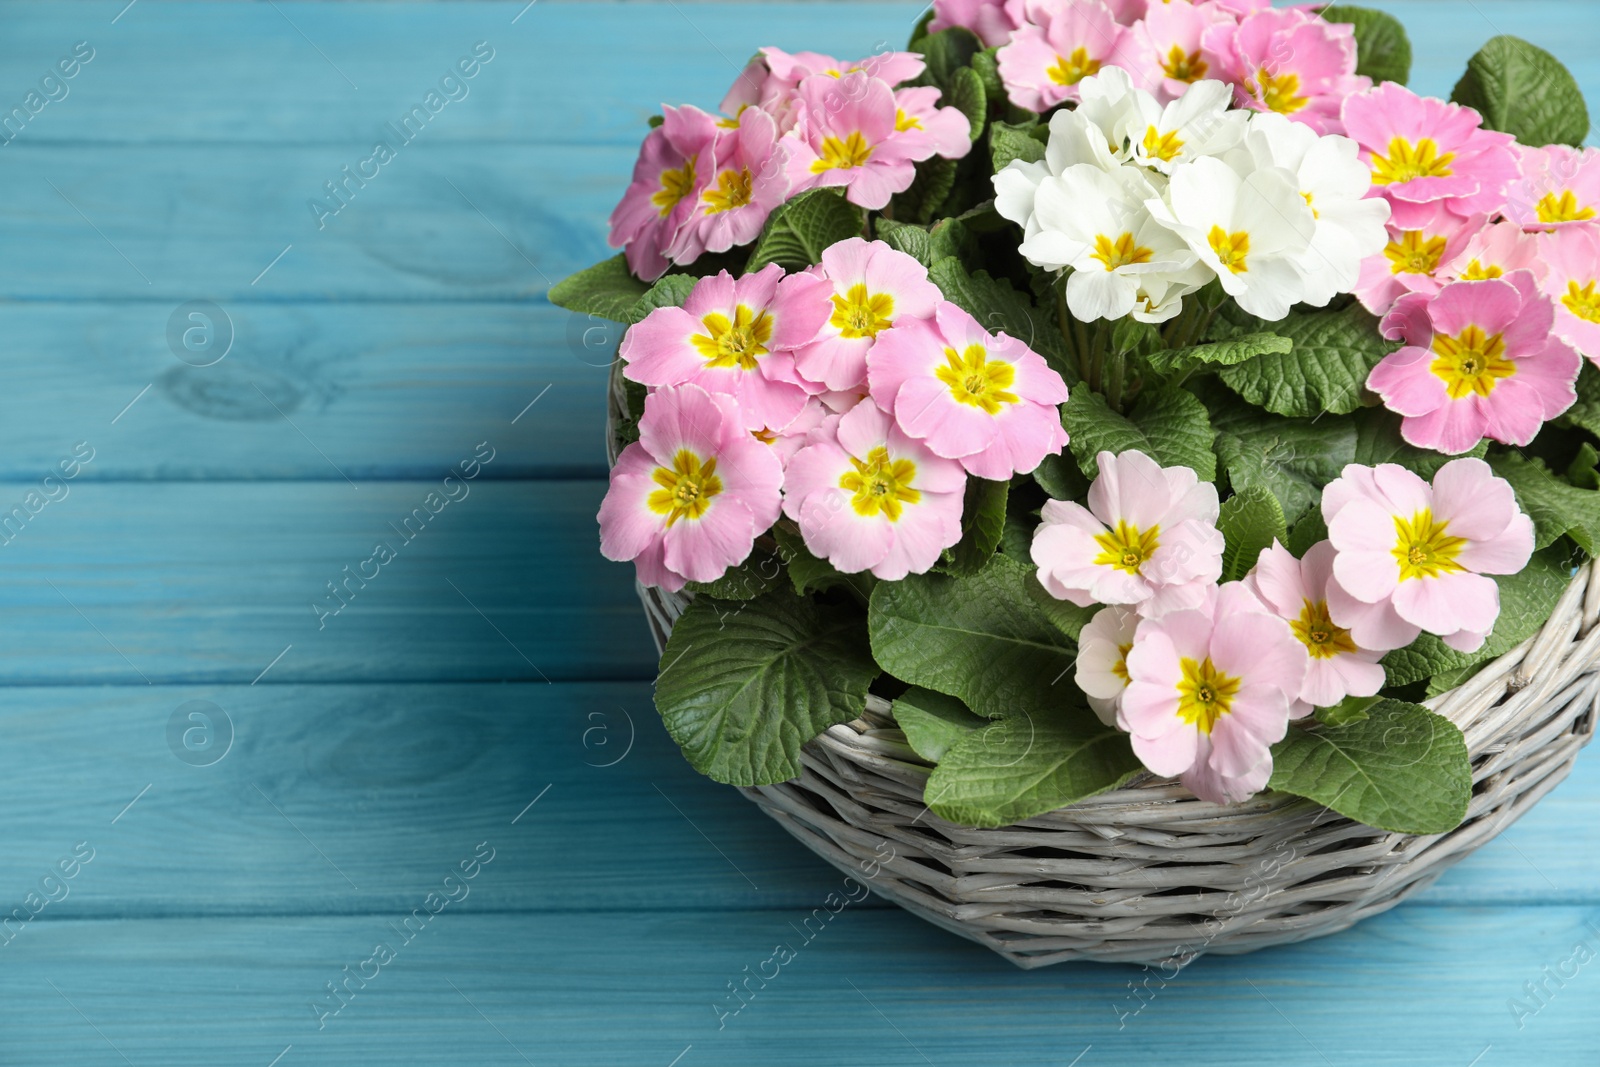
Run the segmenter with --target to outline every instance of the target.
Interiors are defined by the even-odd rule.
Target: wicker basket
[[[930,766],[907,745],[886,701],[869,696],[861,718],[827,731],[803,747],[804,774],[783,784],[741,790],[795,837],[849,875],[877,866],[874,891],[939,926],[986,946],[1026,969],[1074,959],[1180,965],[1203,953],[1235,954],[1333,933],[1395,905],[1506,828],[1566,776],[1579,750],[1593,736],[1600,704],[1600,585],[1590,564],[1580,569],[1541,631],[1476,674],[1463,686],[1426,702],[1462,729],[1473,764],[1473,792],[1465,821],[1447,834],[1418,836],[1376,830],[1298,798],[1269,793],[1232,807],[1203,802],[1170,780],[1144,774],[1120,788],[1009,827],[972,830],[929,814],[922,797]],[[638,591],[660,647],[690,597],[641,586]],[[620,375],[613,369],[607,453],[616,461],[616,420],[625,409]]]

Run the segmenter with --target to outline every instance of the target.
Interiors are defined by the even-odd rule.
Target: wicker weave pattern
[[[1377,831],[1298,798],[1268,794],[1241,805],[1221,806],[1200,800],[1170,780],[1143,775],[1127,786],[1000,830],[962,828],[928,813],[922,797],[930,766],[907,745],[885,701],[871,696],[860,719],[833,727],[804,747],[804,774],[783,784],[741,790],[786,830],[848,874],[879,864],[874,891],[941,927],[985,945],[1026,969],[1074,959],[1146,963],[1182,961],[1207,952],[1233,954],[1333,933],[1396,904],[1506,828],[1566,776],[1579,750],[1593,735],[1600,703],[1600,583],[1589,564],[1580,570],[1541,631],[1429,706],[1461,727],[1473,760],[1474,788],[1467,817],[1457,829],[1442,835],[1418,836]],[[641,586],[639,593],[659,647],[689,598]],[[613,375],[612,430],[623,406],[619,375]],[[614,462],[618,442],[613,431],[607,441]]]

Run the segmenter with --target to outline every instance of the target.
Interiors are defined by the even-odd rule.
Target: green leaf
[[[1579,427],[1600,438],[1600,370],[1585,359],[1576,384],[1577,401],[1556,420],[1558,424]]]
[[[1070,680],[1076,649],[1028,593],[1027,584],[1036,582],[1032,568],[999,554],[973,576],[912,575],[901,581],[880,583],[874,590],[869,610],[872,651],[878,663],[896,678],[959,698],[980,714],[992,717],[1030,712],[1039,714],[1082,701]]]
[[[1326,21],[1353,25],[1358,55],[1356,74],[1371,77],[1374,82],[1391,81],[1404,85],[1409,76],[1412,59],[1412,49],[1402,24],[1387,13],[1366,8],[1341,4],[1325,7],[1319,14]]]
[[[631,325],[642,320],[653,311],[662,307],[681,307],[700,278],[684,274],[668,274],[657,280],[645,294],[639,298],[627,314],[625,321]]]
[[[1578,451],[1565,472],[1567,480],[1579,488],[1589,490],[1600,490],[1600,453],[1591,442],[1586,441],[1581,443]]]
[[[1337,705],[1316,709],[1315,715],[1318,722],[1328,726],[1340,726],[1370,718],[1370,710],[1384,698],[1377,696],[1348,696]]]
[[[1362,391],[1370,370],[1395,347],[1378,333],[1377,320],[1357,304],[1342,310],[1295,313],[1272,326],[1274,332],[1292,341],[1291,353],[1264,355],[1220,370],[1221,380],[1246,400],[1281,415],[1311,417],[1327,413],[1341,414],[1353,411],[1360,405]]]
[[[1488,665],[1488,660],[1476,664],[1434,675],[1429,679],[1426,689],[1426,698],[1430,699],[1459,687]]]
[[[1142,768],[1124,733],[1104,725],[1082,709],[1074,716],[1035,714],[1002,720],[970,733],[946,751],[926,783],[924,799],[934,814],[950,822],[975,827],[1001,827],[1043,814],[1122,784]]]
[[[1275,540],[1281,542],[1288,538],[1283,511],[1276,497],[1266,487],[1256,486],[1239,493],[1222,503],[1217,526],[1226,539],[1220,581],[1227,582],[1242,579],[1256,563],[1261,551],[1271,546]]]
[[[1043,129],[1039,124],[1015,125],[996,121],[989,126],[989,143],[994,172],[998,173],[1015,160],[1021,159],[1025,162],[1036,162],[1044,159],[1046,145],[1032,134],[1034,130]]]
[[[1515,36],[1496,36],[1468,61],[1466,72],[1455,87],[1450,100],[1476,109],[1483,117],[1484,128],[1513,134],[1520,143],[1533,147],[1557,143],[1582,146],[1589,127],[1587,107],[1577,83],[1567,68],[1549,53]]]
[[[610,320],[628,323],[627,315],[650,287],[631,273],[622,253],[568,277],[550,288],[547,297],[552,304],[572,311],[599,315]]]
[[[667,728],[692,766],[718,782],[745,786],[776,784],[800,774],[800,746],[833,724],[849,721],[863,711],[868,687],[880,671],[868,652],[866,631],[858,612],[829,607],[779,591],[745,603],[731,616],[706,597],[694,600],[675,624],[662,658],[663,667],[656,684],[656,703]]]
[[[956,108],[969,120],[969,140],[976,141],[982,137],[987,116],[986,90],[982,77],[970,67],[962,67],[954,73],[942,104]]]
[[[969,273],[954,256],[938,260],[930,269],[929,276],[946,298],[971,314],[990,332],[1004,332],[1022,342],[1045,358],[1051,367],[1061,373],[1069,386],[1079,381],[1075,369],[1052,316],[1040,310],[1026,294],[1018,292],[1007,281],[994,279],[985,270]]]
[[[1083,628],[1103,607],[1097,604],[1081,607],[1069,601],[1057,599],[1035,580],[1024,584],[1028,594],[1044,613],[1049,622],[1074,642],[1078,641]],[[1027,566],[1031,561],[1031,556],[1021,556],[1021,561]]]
[[[952,27],[926,37],[922,43],[921,50],[927,63],[927,76],[933,84],[948,92],[960,69],[970,67],[973,56],[982,50],[982,43],[971,31],[960,27]]]
[[[741,565],[731,568],[721,577],[711,582],[687,582],[685,588],[696,595],[727,601],[745,601],[752,600],[778,587],[783,571],[780,561],[770,553],[758,550]]]
[[[968,479],[963,507],[961,540],[943,554],[944,570],[959,575],[970,575],[980,570],[995,553],[1003,532],[1010,481],[995,481],[973,477]]]
[[[1069,456],[1058,454],[1049,454],[1032,473],[1033,480],[1052,498],[1062,500],[1082,500],[1090,484]]]
[[[847,202],[836,189],[822,188],[803,193],[777,207],[768,219],[751,252],[746,270],[752,272],[776,262],[788,270],[798,270],[820,262],[821,251],[837,242],[862,233],[863,221],[860,210]]]
[[[847,574],[840,572],[829,562],[814,555],[805,545],[799,533],[781,523],[772,530],[778,546],[778,556],[786,565],[790,581],[796,593],[803,596],[811,592],[845,587],[864,604],[868,599],[878,579],[866,572]]]
[[[1493,630],[1480,650],[1473,653],[1462,653],[1451,649],[1435,636],[1425,633],[1409,646],[1389,653],[1382,660],[1390,687],[1421,681],[1435,675],[1463,669],[1502,655],[1536,632],[1550,616],[1557,602],[1571,580],[1571,569],[1557,550],[1535,551],[1526,569],[1514,575],[1494,576],[1500,592],[1501,611]]]
[[[1297,558],[1303,558],[1308,551],[1318,543],[1328,538],[1328,529],[1319,506],[1309,509],[1292,528],[1286,546]]]
[[[1072,390],[1063,420],[1070,437],[1069,446],[1083,474],[1091,480],[1098,475],[1097,454],[1101,451],[1119,453],[1135,448],[1166,466],[1182,465],[1194,469],[1202,480],[1214,480],[1216,472],[1216,457],[1212,449],[1213,433],[1206,408],[1195,396],[1178,386],[1164,386],[1144,392],[1126,417],[1111,410],[1102,396],[1087,389]]]
[[[1154,352],[1145,357],[1153,369],[1165,373],[1182,370],[1189,370],[1208,365],[1231,366],[1261,355],[1289,353],[1293,346],[1291,340],[1274,333],[1247,333],[1228,340],[1175,349],[1167,349]]]
[[[1448,720],[1420,706],[1388,699],[1371,708],[1366,719],[1312,731],[1295,725],[1273,749],[1273,768],[1269,788],[1307,798],[1358,822],[1393,832],[1435,835],[1455,828],[1465,816],[1471,791],[1471,766],[1465,742],[1459,729]]]
[[[880,217],[874,224],[875,236],[892,248],[916,259],[926,267],[935,262],[932,253],[932,237],[927,227]]]
[[[935,156],[916,164],[915,179],[907,190],[894,195],[891,207],[896,219],[925,224],[932,220],[955,186],[958,168],[957,161]]]
[[[1216,453],[1235,492],[1260,487],[1276,495],[1286,520],[1293,523],[1320,502],[1323,487],[1340,476],[1344,466],[1355,461],[1357,430],[1349,418],[1325,417],[1319,420],[1290,419],[1265,413],[1237,402],[1212,413]]]
[[[983,84],[987,100],[1004,102],[1007,96],[1003,81],[998,71],[997,58],[997,46],[973,53],[970,62],[971,69],[978,74]]]
[[[1481,458],[1487,453],[1488,441],[1482,441],[1470,451],[1460,456],[1446,455],[1430,449],[1423,449],[1407,444],[1400,434],[1401,417],[1383,408],[1370,408],[1356,412],[1353,418],[1357,433],[1354,462],[1368,467],[1390,462],[1403,466],[1429,481],[1447,461],[1465,456]]]
[[[948,750],[973,731],[988,726],[988,720],[974,714],[955,698],[922,687],[913,687],[893,702],[893,716],[906,736],[908,744],[918,755],[932,763],[938,763]]]
[[[1535,548],[1544,548],[1565,534],[1587,553],[1594,556],[1600,546],[1600,492],[1573,486],[1557,478],[1537,459],[1530,460],[1515,452],[1507,452],[1490,458],[1489,462],[1495,473],[1510,483],[1522,508],[1534,520]]]

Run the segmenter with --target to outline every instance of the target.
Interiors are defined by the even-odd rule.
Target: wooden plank
[[[268,7],[222,3],[144,4],[109,25],[121,2],[92,18],[78,5],[42,10],[15,3],[0,8],[28,14],[6,20],[11,29],[0,44],[0,71],[16,102],[76,40],[90,39],[97,56],[69,85],[69,97],[46,106],[17,139],[22,143],[323,142],[364,149],[386,122],[399,120],[477,40],[488,41],[496,56],[468,85],[466,98],[447,103],[422,134],[428,141],[636,145],[648,115],[660,101],[716,107],[747,56],[763,45],[824,51],[847,58],[904,45],[920,3],[848,3],[821,9],[811,3],[539,4],[521,15],[523,0],[502,4],[384,4],[380,14],[339,4],[279,4],[289,19]],[[1573,68],[1592,95],[1600,80],[1600,26],[1580,0],[1471,0],[1378,0],[1370,4],[1401,17],[1417,48],[1412,85],[1422,92],[1447,96],[1468,57],[1491,35],[1512,32],[1552,51]],[[249,63],[240,62],[239,40],[249,40]]]
[[[1177,973],[1083,964],[1027,973],[904,914],[845,906],[829,919],[825,897],[789,911],[706,914],[568,912],[534,915],[472,913],[478,888],[458,906],[447,906],[406,943],[393,931],[402,914],[330,918],[256,918],[38,922],[0,952],[0,988],[6,996],[5,1063],[97,1065],[282,1063],[657,1065],[856,1064],[957,1067],[964,1064],[1117,1065],[1361,1064],[1398,1066],[1593,1065],[1594,1016],[1600,980],[1591,956],[1600,943],[1592,908],[1404,908],[1336,937],[1237,958],[1206,957]],[[496,857],[474,881],[492,886],[501,863],[519,850],[543,853],[540,825],[523,822],[521,836],[489,827],[439,856],[440,874],[486,840]],[[325,987],[359,972],[381,942],[393,953],[336,1002]],[[1534,981],[1548,981],[1546,1002],[1517,1020],[1508,1003]],[[1559,987],[1543,970],[1566,965],[1581,941],[1591,954]],[[752,996],[738,1014],[718,1019],[738,1003],[728,989],[748,975]],[[794,952],[786,965],[766,964],[780,944]],[[418,909],[430,886],[415,886]]]
[[[81,484],[23,524],[2,549],[7,579],[0,597],[17,620],[0,652],[0,683],[9,684],[192,682],[248,683],[293,645],[271,669],[272,682],[511,680],[654,677],[655,656],[632,588],[632,570],[600,559],[593,517],[603,492],[602,482],[460,482],[442,472],[430,482],[151,483]],[[313,451],[315,446],[284,425],[278,448]],[[504,422],[486,422],[478,439],[493,442]],[[379,541],[395,554],[387,563],[373,562]],[[463,462],[475,456],[471,434],[456,455]],[[26,500],[21,486],[12,486],[12,499]]]
[[[386,304],[230,303],[224,310],[235,334],[232,349],[216,365],[182,348],[189,361],[177,359],[166,338],[176,305],[141,301],[87,306],[76,303],[0,304],[0,332],[29,373],[14,375],[0,401],[0,481],[38,481],[81,439],[97,450],[81,479],[342,479],[335,466],[356,480],[441,477],[460,458],[459,451],[492,432],[499,454],[483,478],[604,477],[605,378],[621,328],[540,303]],[[284,419],[290,418],[321,451],[308,448]]]

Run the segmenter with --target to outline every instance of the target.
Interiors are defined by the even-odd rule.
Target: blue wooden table
[[[1130,967],[1083,965],[1026,973],[874,900],[850,906],[735,1014],[729,993],[842,882],[732,791],[696,777],[651,712],[652,652],[626,569],[600,560],[592,518],[603,489],[603,347],[542,295],[553,280],[606,254],[603,229],[649,115],[661,101],[714,105],[744,58],[763,42],[854,55],[904,40],[914,4],[240,4],[111,2],[0,6],[0,111],[23,106],[0,147],[0,328],[8,366],[0,396],[0,682],[0,1027],[0,1065],[671,1064],[1251,1064],[1558,1065],[1599,1063],[1600,761],[1592,756],[1523,822],[1410,904],[1340,937],[1240,958],[1205,958],[1170,980]],[[1588,1],[1414,0],[1381,4],[1406,19],[1417,46],[1414,86],[1445,94],[1469,54],[1494,32],[1515,32],[1561,54],[1600,104],[1600,23]],[[371,176],[372,143],[409,115],[415,135]]]

